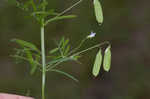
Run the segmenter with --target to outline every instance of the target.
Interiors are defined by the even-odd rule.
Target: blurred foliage
[[[112,0],[102,1],[102,5],[104,14],[104,23],[101,28],[97,24],[94,14],[92,0],[84,0],[76,9],[72,9],[68,14],[74,14],[78,16],[78,17],[74,19],[58,21],[58,23],[50,23],[46,29],[46,45],[47,49],[57,47],[52,43],[51,43],[54,39],[57,40],[63,35],[73,40],[73,44],[77,45],[79,43],[77,40],[84,37],[92,30],[97,33],[96,38],[91,45],[103,41],[107,41],[109,40],[112,44],[112,69],[109,73],[101,72],[97,78],[93,78],[91,71],[90,71],[93,65],[92,62],[95,58],[96,50],[90,51],[92,52],[82,58],[81,61],[87,61],[83,64],[77,64],[73,62],[66,63],[62,64],[65,68],[62,67],[60,68],[68,72],[72,72],[80,80],[79,85],[73,82],[67,78],[60,77],[54,73],[48,73],[48,81],[46,82],[48,86],[47,91],[47,96],[53,97],[53,99],[117,99],[150,99],[150,78],[149,80],[150,71],[150,56],[149,52],[150,48],[150,32],[149,28],[150,24],[150,20],[149,5],[150,1],[146,0]],[[32,77],[28,74],[29,68],[25,65],[29,64],[18,65],[14,64],[12,59],[9,56],[15,46],[11,42],[10,44],[10,39],[15,38],[19,38],[31,41],[39,47],[40,47],[40,39],[39,26],[34,24],[36,22],[28,19],[30,17],[24,17],[25,14],[19,9],[7,3],[7,0],[0,0],[0,46],[1,44],[0,53],[0,79],[0,92],[14,93],[22,95],[31,94],[29,95],[34,96],[38,99],[40,90],[40,74],[36,73],[34,77]],[[63,1],[53,0],[49,0],[49,8],[56,8],[56,11],[62,11],[77,0],[67,0]],[[87,42],[86,45],[90,46],[90,43]]]

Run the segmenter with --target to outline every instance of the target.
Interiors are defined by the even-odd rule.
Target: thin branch
[[[50,71],[59,73],[64,75],[68,77],[77,82],[79,82],[78,79],[77,79],[71,75],[65,72],[55,69],[51,69]]]
[[[56,17],[60,16],[64,14],[76,6],[84,0],[80,0],[74,4],[70,7],[66,9],[62,12],[56,16]]]
[[[76,53],[70,56],[71,57],[78,55],[85,52],[93,49],[101,46],[107,44],[111,44],[107,41],[104,42],[100,44],[98,44],[96,45],[86,49]]]
[[[84,0],[80,0],[68,8],[63,11],[53,18],[52,19],[56,19],[60,16],[64,14],[70,10],[75,7]],[[46,25],[52,20],[50,19],[49,21],[48,19],[45,23],[45,25]]]

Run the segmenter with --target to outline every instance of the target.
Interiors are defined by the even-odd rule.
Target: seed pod
[[[93,67],[93,71],[92,72],[95,77],[99,74],[101,65],[102,63],[102,58],[101,49],[100,49],[96,56],[95,62]]]
[[[108,72],[110,70],[111,62],[111,49],[110,51],[111,47],[112,46],[108,46],[105,51],[104,55],[104,59],[103,66],[104,70]]]
[[[99,24],[102,24],[103,22],[103,13],[101,5],[102,4],[98,1],[100,0],[93,0],[94,7],[96,19]]]

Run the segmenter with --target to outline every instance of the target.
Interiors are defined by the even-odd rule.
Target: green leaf
[[[34,62],[34,60],[32,56],[32,54],[30,50],[26,49],[25,51],[26,51],[27,60],[28,59],[31,66],[30,74],[32,75],[33,74],[35,70],[34,71],[33,68],[35,69],[36,65],[37,66]]]
[[[71,58],[72,58],[76,61],[82,56],[78,55],[74,55],[76,56],[71,56]]]
[[[31,2],[31,5],[33,9],[33,11],[36,11],[37,10],[36,3],[35,5],[34,0],[29,1]]]
[[[66,39],[66,40],[65,39],[61,47],[61,50],[62,50],[64,56],[67,54],[70,48],[70,46],[68,44],[69,43],[69,39]],[[68,46],[67,45],[68,45]]]
[[[103,66],[104,70],[108,72],[110,70],[111,62],[111,46],[108,46],[105,51],[104,58]]]
[[[65,56],[67,56],[70,50],[70,45],[68,45],[65,50],[64,53]]]
[[[41,58],[37,55],[35,58],[35,60],[33,60],[32,68],[31,69],[30,74],[33,75],[34,74],[36,70],[38,65],[37,66],[36,62],[37,64],[40,59]]]
[[[63,56],[47,56],[45,57],[50,58],[54,60],[56,59],[56,60],[61,58]]]
[[[92,72],[95,77],[99,74],[101,65],[102,63],[102,58],[101,49],[100,49],[97,54],[96,57],[95,62],[93,67],[93,71]]]
[[[69,39],[66,39],[63,44],[63,48],[65,48],[65,46],[69,43]]]
[[[61,47],[63,44],[65,40],[65,39],[66,38],[62,37],[58,45],[58,47]]]
[[[51,50],[50,49],[49,53],[52,54],[60,50],[58,49],[60,48],[55,48]]]
[[[9,56],[15,58],[16,64],[23,62],[21,61],[23,60],[27,61],[29,60],[25,57],[17,55],[11,55]]]
[[[30,60],[27,58],[22,56],[16,55],[11,55],[9,56],[13,57],[17,59],[24,60],[29,62]],[[34,63],[40,66],[42,65],[38,62],[36,61],[35,61],[34,62]]]
[[[28,61],[29,60],[25,57],[17,55],[10,55],[10,56],[15,58],[24,60]]]
[[[59,73],[64,75],[68,77],[77,82],[79,82],[78,79],[77,79],[71,75],[67,73],[56,69],[51,69],[53,70],[49,70],[51,71]]]
[[[46,17],[49,15],[55,15],[59,14],[53,11],[55,10],[51,9],[48,11],[35,11],[31,13],[31,16],[40,15]]]
[[[100,0],[93,0],[95,13],[96,19],[99,24],[102,24],[103,22],[103,13],[101,5],[99,1]]]
[[[11,41],[15,42],[21,46],[21,47],[25,47],[30,48],[30,49],[38,52],[39,54],[40,52],[40,50],[33,44],[29,42],[23,40],[17,39],[12,39]]]
[[[40,10],[48,5],[48,2],[44,0],[44,1],[41,2],[38,6],[38,10]]]
[[[61,16],[52,18],[46,21],[45,24],[46,25],[51,22],[59,20],[66,19],[75,18],[77,16],[73,15],[68,15],[64,16]]]

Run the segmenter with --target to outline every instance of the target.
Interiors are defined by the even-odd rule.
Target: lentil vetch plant
[[[101,65],[103,62],[103,66],[104,70],[108,72],[110,70],[111,60],[111,46],[109,42],[108,41],[95,45],[84,50],[80,50],[81,46],[85,43],[84,42],[95,37],[96,33],[92,32],[88,36],[84,38],[78,46],[74,48],[72,48],[70,44],[70,40],[64,37],[63,36],[59,42],[57,42],[57,47],[51,50],[46,54],[45,49],[45,40],[44,36],[45,32],[45,27],[50,23],[59,20],[74,18],[77,16],[75,15],[65,15],[68,11],[74,8],[82,2],[82,0],[80,0],[68,8],[63,11],[59,13],[52,9],[47,9],[48,3],[46,0],[23,0],[25,1],[19,0],[8,0],[12,3],[16,5],[16,6],[24,11],[29,13],[29,16],[33,17],[36,20],[40,27],[41,39],[41,50],[36,47],[36,45],[35,45],[30,42],[18,39],[12,39],[12,41],[16,43],[20,46],[19,48],[15,48],[15,54],[10,56],[15,58],[17,61],[22,60],[29,62],[31,66],[30,74],[32,75],[37,70],[41,71],[42,73],[42,78],[41,99],[45,99],[45,93],[46,83],[45,85],[46,79],[46,72],[54,72],[59,73],[68,77],[72,79],[77,82],[79,81],[76,78],[69,74],[63,71],[56,69],[57,66],[63,62],[68,61],[74,61],[78,62],[81,54],[85,53],[87,51],[91,50],[95,48],[99,48],[99,50],[96,56],[96,57],[92,72],[95,77],[99,74]],[[100,26],[103,22],[103,17],[102,8],[100,3],[99,0],[93,0],[93,12],[95,12],[96,20]],[[101,47],[102,45],[106,45],[108,46],[105,51],[104,56],[104,62]]]

